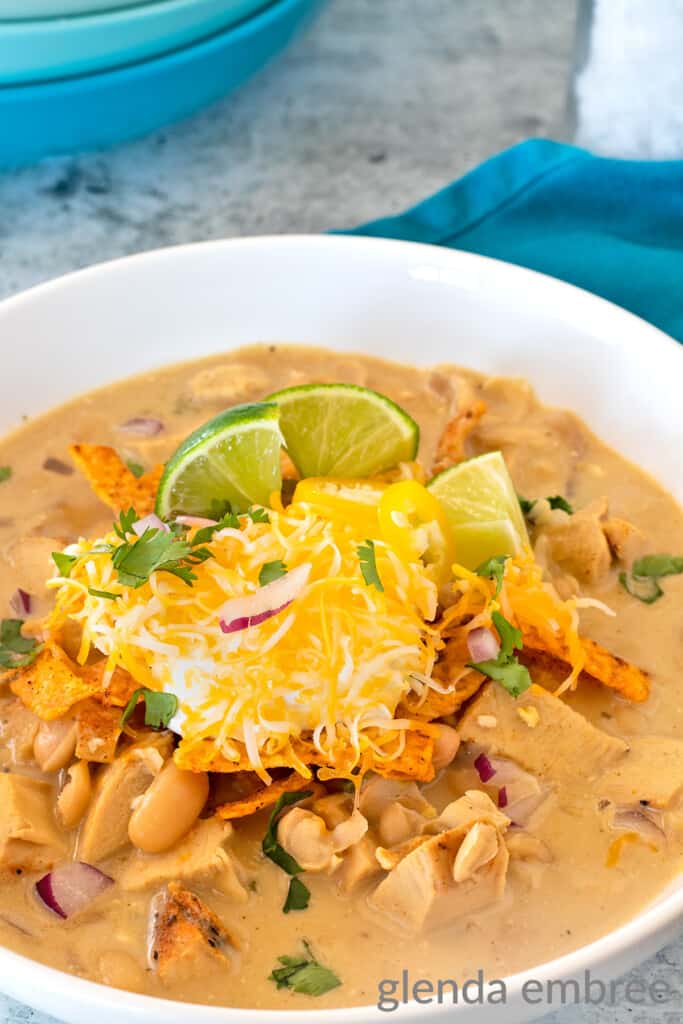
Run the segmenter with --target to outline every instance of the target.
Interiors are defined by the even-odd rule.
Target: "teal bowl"
[[[287,45],[296,33],[312,18],[326,0],[280,0],[243,22],[204,41],[151,60],[107,72],[24,86],[0,87],[0,168],[16,167],[47,156],[105,147],[137,137],[188,115],[237,87]]]
[[[135,6],[148,2],[148,0],[0,0],[0,20],[22,20],[60,17],[87,14]]]
[[[0,84],[17,84],[43,81],[102,71],[151,58],[225,30],[266,7],[270,0],[157,0],[122,9],[80,16],[14,21],[0,21]]]

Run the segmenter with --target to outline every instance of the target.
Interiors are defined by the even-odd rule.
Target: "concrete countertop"
[[[89,264],[161,246],[235,235],[322,231],[397,212],[451,181],[490,155],[528,136],[563,137],[565,120],[565,98],[573,43],[574,4],[567,0],[333,0],[310,29],[290,49],[238,93],[189,120],[132,144],[106,152],[45,161],[38,166],[0,177],[0,297]],[[630,980],[666,982],[670,995],[661,1003],[626,998],[622,982],[612,1003],[565,1008],[543,1019],[551,1024],[683,1024],[683,942],[633,972]],[[0,995],[0,1021],[46,1024],[49,1020]]]

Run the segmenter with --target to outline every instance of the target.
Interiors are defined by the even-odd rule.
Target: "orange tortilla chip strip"
[[[135,476],[112,447],[87,444],[70,445],[70,454],[77,467],[86,478],[97,496],[116,513],[133,507],[140,517],[154,512],[156,495],[164,466],[159,465],[138,479]]]
[[[427,724],[420,727],[406,731],[404,750],[394,759],[379,758],[374,752],[367,752],[363,758],[363,770],[372,770],[386,777],[422,781],[429,781],[435,776],[432,762],[434,743],[432,732]],[[216,749],[211,739],[192,744],[182,739],[174,753],[174,761],[180,769],[198,772],[207,771],[218,773],[254,772],[255,768],[242,747],[239,760],[232,761]],[[298,773],[304,785],[310,783],[301,772],[307,767],[331,767],[324,756],[310,744],[296,738],[291,745],[291,750],[262,755],[262,763],[265,771],[281,768],[292,768],[293,759],[299,760]],[[350,757],[349,770],[354,765]]]
[[[216,814],[223,819],[227,820],[246,817],[276,803],[281,794],[295,792],[302,790],[311,791],[313,796],[322,796],[326,791],[320,783],[305,779],[295,771],[288,776],[274,780],[268,785],[264,785],[258,780],[259,788],[249,795],[240,800],[233,801],[219,806],[216,810]]]
[[[485,681],[485,677],[480,673],[473,670],[467,670],[466,665],[470,659],[465,632],[461,630],[458,636],[447,640],[433,673],[435,679],[442,685],[451,685],[452,689],[447,694],[430,689],[423,700],[413,692],[404,698],[397,711],[398,716],[411,717],[426,721],[430,721],[453,714],[472,696],[478,691]]]
[[[642,702],[648,699],[650,691],[650,677],[646,672],[607,650],[591,639],[581,637],[580,641],[586,658],[583,674],[618,692],[624,697],[634,702]],[[570,665],[568,648],[562,636],[555,634],[551,640],[545,640],[534,627],[522,622],[520,626],[522,630],[525,649],[543,653]]]
[[[76,757],[82,760],[99,763],[111,763],[115,758],[117,745],[122,732],[120,724],[121,709],[104,706],[99,700],[90,699],[83,702],[76,711],[77,734]]]
[[[126,706],[138,686],[132,676],[124,669],[117,667],[108,683],[103,686],[103,678],[108,659],[103,658],[78,670],[82,678],[97,686],[97,692],[101,697],[102,703],[120,708]]]
[[[438,443],[436,458],[433,468],[433,473],[438,473],[449,467],[462,461],[467,457],[465,446],[467,440],[486,411],[487,405],[481,400],[472,398],[448,423]]]
[[[91,679],[81,677],[77,667],[59,647],[49,646],[39,654],[34,663],[22,669],[10,681],[10,689],[21,701],[41,719],[48,721],[62,717],[77,703],[92,696],[99,691],[99,684]]]

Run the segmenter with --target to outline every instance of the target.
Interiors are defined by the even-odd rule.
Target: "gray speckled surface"
[[[106,153],[50,160],[36,167],[0,177],[0,297],[91,263],[159,246],[233,235],[323,230],[352,224],[406,207],[461,174],[487,156],[530,135],[562,136],[566,86],[573,36],[574,4],[569,0],[333,0],[317,21],[285,54],[238,93],[193,118],[140,141]],[[668,948],[631,975],[632,980],[666,982],[669,996],[659,1003],[620,997],[614,1005],[570,1007],[544,1018],[547,1024],[683,1024],[683,945]],[[0,1020],[44,1024],[49,1020],[0,995]]]

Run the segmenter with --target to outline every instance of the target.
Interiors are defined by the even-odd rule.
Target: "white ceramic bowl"
[[[237,240],[164,250],[111,263],[62,278],[0,304],[0,356],[3,368],[0,432],[83,391],[131,373],[257,341],[293,341],[366,352],[418,364],[453,361],[485,371],[529,377],[545,401],[574,408],[604,439],[651,471],[683,502],[679,444],[683,435],[683,407],[680,401],[683,349],[655,328],[594,296],[533,272],[468,254],[391,241],[337,237],[284,237]],[[54,971],[0,949],[0,987],[10,995],[74,1024],[156,1024],[270,1024],[300,1024],[304,1014],[187,1006],[116,991]],[[526,977],[549,979],[582,978],[586,969],[599,978],[615,977],[657,950],[676,934],[683,905],[683,878],[634,919],[602,939],[528,973],[507,979],[508,1000],[506,1006],[405,1006],[391,1014],[404,1022],[455,1016],[460,1022],[502,1020],[509,1024],[543,1013],[549,1006],[522,1002],[521,987]],[[314,1024],[356,1024],[388,1017],[372,1007],[322,1012],[311,1006]]]

